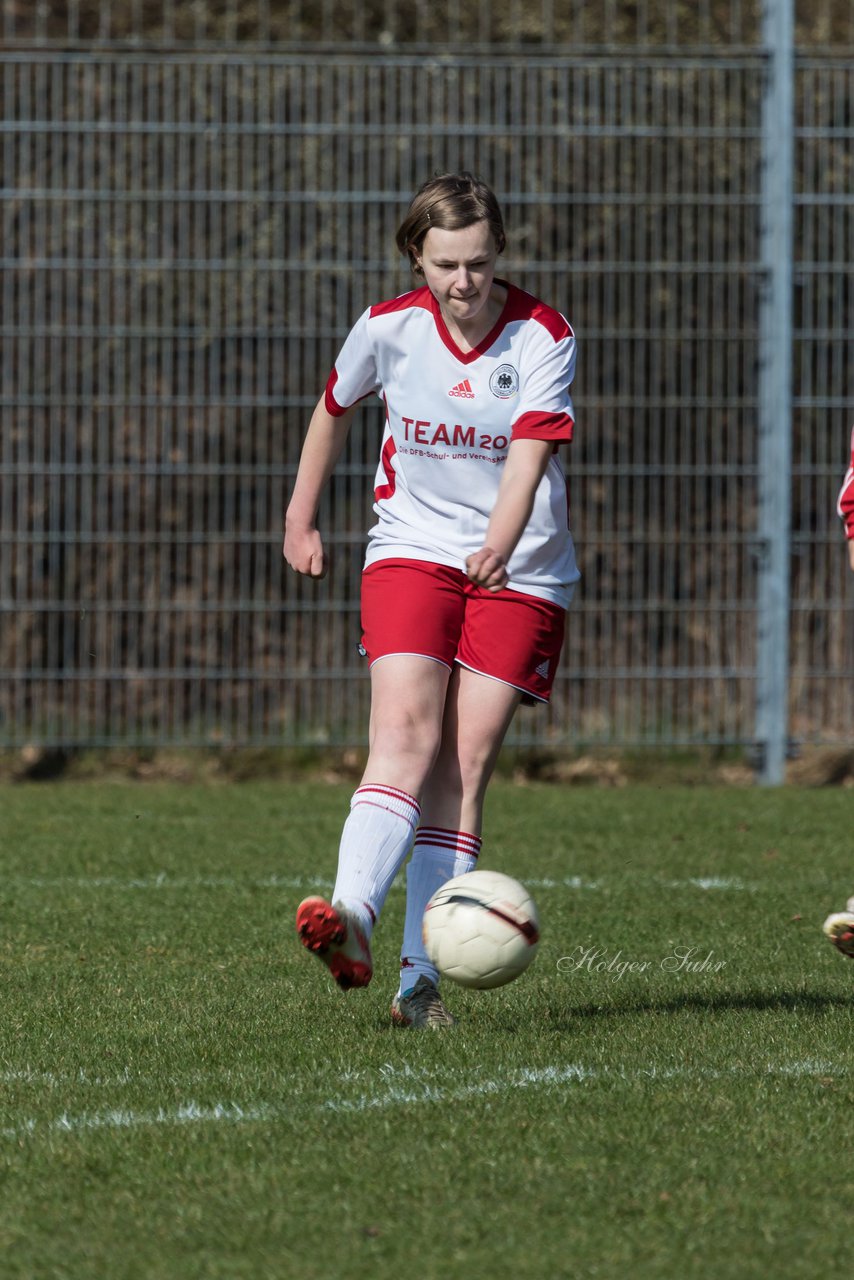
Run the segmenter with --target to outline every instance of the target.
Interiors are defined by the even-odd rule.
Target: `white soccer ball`
[[[499,987],[515,979],[529,967],[538,949],[540,933],[536,905],[525,887],[513,878],[497,871],[483,869],[470,872],[447,881],[428,902],[423,923],[423,938],[428,956],[441,974],[463,986],[483,989]]]

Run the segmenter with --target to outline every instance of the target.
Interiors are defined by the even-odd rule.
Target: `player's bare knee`
[[[385,717],[372,726],[371,743],[370,748],[372,757],[383,757],[391,761],[407,759],[421,761],[428,771],[434,764],[439,748],[439,729],[430,721],[407,714]]]

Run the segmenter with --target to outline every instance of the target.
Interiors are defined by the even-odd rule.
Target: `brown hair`
[[[425,182],[416,193],[396,234],[396,244],[401,253],[408,254],[412,271],[416,274],[423,274],[419,259],[427,232],[433,227],[445,230],[456,230],[468,227],[480,221],[486,221],[491,231],[499,254],[503,251],[506,241],[502,214],[495,194],[485,183],[466,170],[458,173],[438,175]]]

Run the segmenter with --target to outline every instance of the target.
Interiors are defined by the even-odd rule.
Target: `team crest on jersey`
[[[490,389],[497,398],[506,399],[516,395],[519,389],[519,376],[515,368],[508,364],[502,364],[492,373],[489,384]]]

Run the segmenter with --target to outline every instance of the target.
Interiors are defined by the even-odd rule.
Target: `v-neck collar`
[[[494,325],[477,345],[468,351],[463,351],[455,341],[446,323],[437,299],[428,288],[431,308],[438,333],[443,343],[455,358],[462,364],[470,364],[486,352],[493,344],[509,320],[511,313],[511,296],[515,291],[514,286],[502,279],[495,279],[494,283],[506,288],[507,294],[501,311]]]

